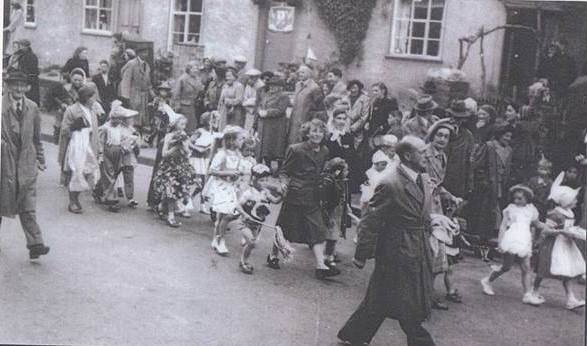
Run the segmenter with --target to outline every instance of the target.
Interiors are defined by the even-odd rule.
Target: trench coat
[[[265,118],[258,117],[257,131],[260,139],[260,158],[275,159],[284,159],[287,142],[287,125],[286,110],[290,103],[289,96],[283,92],[268,92],[263,89],[258,91],[257,102],[258,109],[268,111]]]
[[[62,123],[61,124],[61,128],[59,144],[58,161],[63,170],[65,157],[71,136],[70,126],[71,126],[77,118],[84,118],[84,112],[78,102],[77,102],[67,108],[64,114]],[[99,152],[98,119],[98,113],[96,107],[92,107],[91,111],[92,115],[92,123],[90,124],[91,130],[91,148],[97,156]]]
[[[424,191],[410,178],[402,166],[398,165],[381,183],[376,189],[367,211],[360,223],[361,230],[354,258],[361,259],[369,258],[375,248],[375,269],[371,277],[365,301],[368,309],[378,313],[384,313],[386,317],[397,320],[424,321],[431,313],[432,281],[432,255],[429,243],[429,237],[431,233],[430,218],[431,204],[430,179],[426,174],[422,174]]]
[[[445,150],[448,159],[445,176],[444,183],[445,188],[457,197],[466,198],[473,188],[471,161],[473,152],[475,145],[475,140],[473,135],[466,127],[461,126],[457,133],[453,133]]]
[[[324,97],[321,89],[314,80],[309,79],[305,82],[301,82],[297,83],[293,102],[293,106],[289,123],[288,140],[288,144],[291,145],[299,142],[303,140],[300,134],[300,128],[302,124],[315,118],[318,118],[326,122],[326,114],[323,102]]]
[[[130,108],[139,112],[139,117],[136,125],[146,127],[150,126],[150,120],[147,113],[147,104],[149,101],[152,85],[150,74],[151,74],[151,69],[148,63],[138,58],[134,58],[127,63],[121,70],[121,80],[119,88],[120,96],[129,100],[129,104]]]
[[[186,73],[183,73],[175,83],[173,90],[174,103],[177,110],[186,117],[188,121],[187,128],[189,131],[197,129],[198,121],[196,109],[198,103],[201,98],[204,91],[204,86],[199,79],[193,77]]]
[[[41,141],[41,120],[37,105],[32,101],[25,98],[23,104],[22,120],[20,126],[9,96],[5,94],[2,101],[1,135],[0,196],[0,217],[12,217],[18,213],[34,211],[36,202],[36,184],[38,172],[37,162],[45,164],[43,147]],[[20,138],[16,137],[16,132],[20,132]]]

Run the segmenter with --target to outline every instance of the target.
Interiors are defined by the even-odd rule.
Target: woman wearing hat
[[[58,159],[62,169],[62,180],[69,190],[69,201],[68,210],[73,213],[82,214],[82,207],[79,198],[80,192],[92,189],[98,173],[98,160],[97,155],[99,151],[98,140],[98,114],[93,106],[94,89],[88,86],[84,86],[79,89],[77,102],[66,109],[61,127],[61,133]]]
[[[473,178],[474,186],[469,203],[469,232],[478,236],[480,241],[480,254],[483,261],[488,261],[489,240],[496,237],[501,223],[501,211],[508,203],[508,190],[510,185],[512,152],[511,143],[513,129],[505,124],[494,129],[492,139],[481,146],[477,149],[472,159]]]
[[[197,112],[197,106],[201,98],[204,91],[204,86],[201,82],[198,76],[198,70],[195,62],[189,62],[186,66],[183,74],[176,80],[173,90],[173,97],[176,110],[187,118],[188,122],[186,130],[190,132],[199,127],[199,115]]]
[[[220,113],[220,130],[223,130],[226,125],[234,125],[242,127],[244,126],[245,118],[244,120],[245,112],[243,105],[243,101],[244,87],[241,82],[238,81],[238,74],[234,68],[229,68],[226,72],[226,81],[222,89],[218,103],[218,109]]]
[[[286,112],[287,108],[290,104],[289,96],[284,91],[284,81],[278,78],[269,78],[262,89],[260,89],[257,99],[257,109],[258,117],[256,126],[258,135],[260,140],[259,155],[259,159],[263,160],[267,166],[271,167],[271,162],[276,161],[280,165],[284,157],[287,144],[287,123]]]
[[[41,138],[41,121],[37,105],[24,96],[28,88],[28,78],[23,72],[10,72],[4,81],[6,86],[5,93],[2,99],[1,133],[0,176],[0,223],[3,216],[12,218],[18,214],[25,235],[30,258],[34,259],[49,252],[49,247],[44,245],[42,234],[36,218],[36,187],[38,171],[44,171],[46,167],[44,153]]]

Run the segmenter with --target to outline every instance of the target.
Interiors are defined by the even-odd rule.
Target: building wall
[[[82,33],[83,9],[83,0],[40,0],[35,2],[37,7],[37,26],[33,28],[26,28],[23,36],[30,40],[42,67],[53,65],[63,65],[78,46],[86,46],[89,50],[90,69],[94,72],[99,61],[109,57],[112,44],[112,37]],[[223,57],[229,59],[238,54],[246,56],[250,61],[254,60],[258,13],[257,7],[249,0],[205,0],[201,32],[201,41],[206,55]],[[142,0],[141,27],[141,38],[154,42],[155,53],[168,50],[170,10],[174,0]]]
[[[380,81],[393,86],[392,94],[397,95],[397,90],[420,87],[429,69],[457,65],[459,54],[458,38],[474,33],[482,26],[489,28],[504,24],[506,20],[505,7],[497,0],[446,0],[442,55],[442,62],[436,62],[391,58],[387,56],[390,44],[391,22],[393,15],[393,1],[378,1],[373,13],[364,45],[363,59],[346,67],[346,79],[357,78],[369,84]],[[320,60],[324,61],[335,56],[337,51],[336,44],[333,36],[318,15],[318,11],[313,2],[308,0],[302,8],[297,9],[296,26],[295,59],[299,61],[305,54],[309,45]],[[484,40],[487,81],[491,84],[497,85],[499,80],[503,37],[503,32],[496,32]],[[473,49],[467,62],[463,68],[474,92],[480,89],[480,75],[481,67],[478,53],[479,49],[477,44]]]

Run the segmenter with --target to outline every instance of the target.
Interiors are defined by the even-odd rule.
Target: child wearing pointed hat
[[[537,305],[544,303],[544,299],[539,293],[540,286],[544,278],[552,278],[561,280],[567,299],[566,308],[570,310],[576,309],[585,305],[585,300],[576,297],[573,291],[573,280],[585,274],[586,270],[586,264],[582,254],[576,244],[576,240],[586,240],[586,230],[575,225],[575,215],[573,211],[577,203],[577,198],[580,188],[574,188],[563,185],[564,171],[554,180],[549,197],[556,207],[548,212],[546,223],[550,227],[541,233],[541,239],[536,268],[536,276],[533,287],[533,295],[537,301]]]
[[[118,212],[120,209],[116,188],[116,183],[119,176],[122,172],[124,183],[125,194],[129,201],[128,205],[134,208],[138,204],[134,199],[134,184],[133,180],[134,172],[134,166],[136,163],[136,154],[138,137],[133,128],[124,125],[125,120],[138,115],[138,112],[130,109],[124,108],[121,101],[115,100],[112,105],[108,121],[100,127],[98,132],[99,140],[99,156],[101,159],[101,177],[93,193],[94,199],[99,203],[104,203],[108,206],[108,210],[112,212]]]

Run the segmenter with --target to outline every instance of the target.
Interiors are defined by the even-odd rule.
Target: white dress
[[[199,137],[195,140],[193,144],[203,152],[198,154],[194,157],[190,157],[190,162],[198,175],[207,175],[208,168],[210,161],[210,159],[206,153],[210,151],[212,147],[214,141],[214,137],[211,131],[203,129],[198,129]]]
[[[223,178],[215,176],[210,176],[203,193],[208,200],[210,208],[215,212],[219,213],[237,215],[236,209],[238,201],[237,190],[238,192],[238,179]],[[241,164],[242,158],[240,152],[231,150],[221,149],[214,157],[210,165],[210,170],[238,170]]]
[[[500,230],[499,250],[503,252],[513,254],[522,258],[530,256],[532,251],[532,242],[531,223],[539,219],[539,212],[532,203],[522,207],[511,204],[503,210],[503,218]]]
[[[574,239],[566,235],[561,234],[556,236],[552,251],[550,269],[552,275],[573,278],[586,273],[586,263]],[[564,211],[567,218],[564,224],[564,229],[573,231],[576,239],[585,239],[585,230],[574,225],[574,213],[570,210],[564,210],[561,208],[557,208],[560,212]]]

